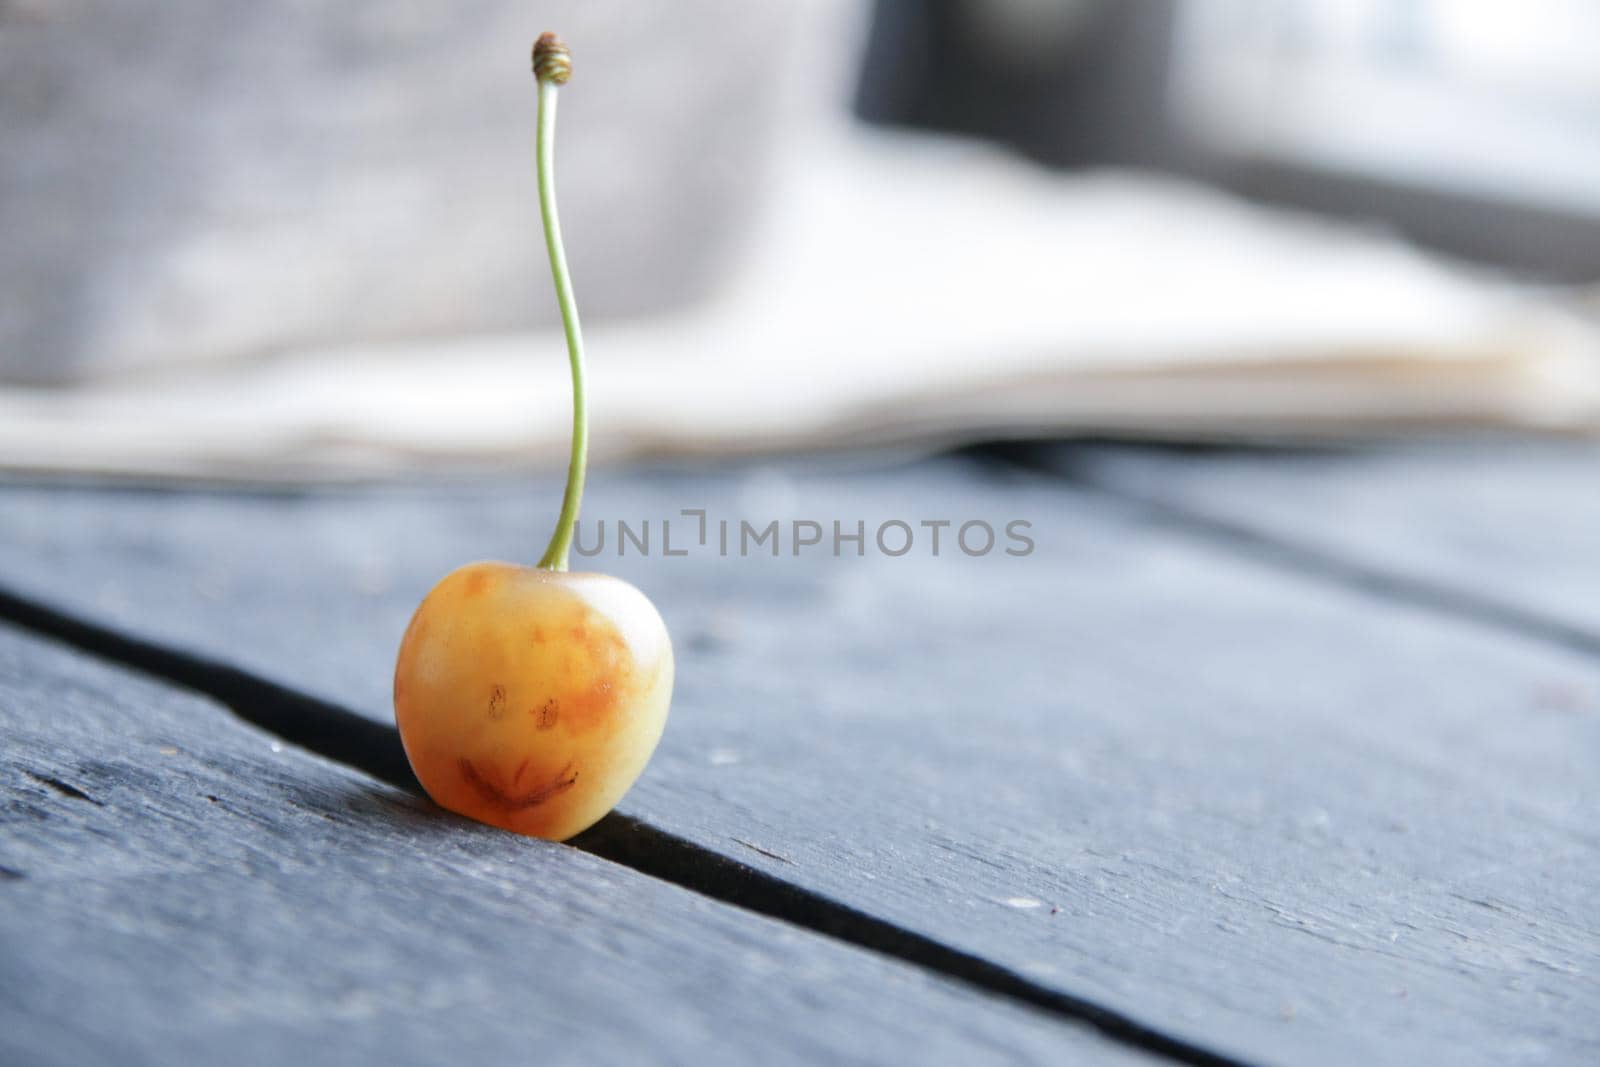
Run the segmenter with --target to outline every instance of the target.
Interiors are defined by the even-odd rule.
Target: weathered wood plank
[[[576,850],[506,835],[443,815],[415,797],[280,742],[204,700],[0,626],[0,1062],[21,1064],[552,1063],[726,1062],[1075,1061],[1124,1065],[1152,1061],[1080,1030],[933,979],[922,972],[704,899]]]
[[[1301,1063],[1527,1062],[1584,1060],[1600,1053],[1599,845],[1594,836],[1600,716],[1541,700],[1548,689],[1600,694],[1600,666],[1590,659],[1252,563],[1114,503],[1037,480],[1000,484],[948,463],[913,470],[845,477],[748,470],[717,479],[659,474],[599,482],[587,513],[636,520],[698,506],[735,519],[948,519],[1031,520],[1038,550],[1026,559],[906,556],[606,559],[657,599],[680,645],[679,696],[661,753],[624,808],[660,826],[777,875],[1218,1048]],[[520,486],[439,491],[331,494],[293,498],[12,491],[5,496],[0,576],[14,587],[386,717],[389,660],[408,612],[437,575],[469,557],[528,557],[545,524]]]
[[[1281,455],[1244,452],[1192,452],[1126,447],[1044,447],[1038,451],[1043,461],[1108,489],[1325,554],[1329,559],[1459,592],[1466,597],[1509,608],[1508,615],[1532,614],[1589,634],[1600,644],[1600,446],[1587,442],[1480,441],[1399,449],[1312,451]]]

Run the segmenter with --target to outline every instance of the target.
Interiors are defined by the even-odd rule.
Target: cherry
[[[582,338],[563,248],[553,189],[553,146],[557,90],[571,77],[570,53],[554,34],[545,33],[533,48],[533,69],[538,81],[537,164],[541,214],[570,359],[574,404],[572,452],[562,509],[548,548],[536,567],[482,561],[458,568],[438,583],[418,607],[401,642],[394,678],[395,717],[410,764],[428,795],[443,808],[513,831],[559,841],[581,832],[612,809],[642,772],[665,728],[675,667],[666,627],[650,601],[632,585],[609,575],[568,572],[568,559],[584,485],[587,454],[587,415]]]
[[[590,826],[613,808],[645,768],[666,723],[673,681],[673,660],[666,629],[649,600],[632,585],[608,575],[575,573],[495,562],[465,565],[444,578],[425,598],[402,639],[395,679],[396,718],[410,763],[427,792],[441,807],[508,830],[561,841]]]

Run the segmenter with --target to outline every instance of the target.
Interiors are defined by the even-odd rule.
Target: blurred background
[[[292,0],[7,0],[0,15],[0,463],[13,470],[256,481],[383,478],[423,470],[563,464],[570,398],[534,198],[531,40],[556,27],[574,48],[576,73],[563,95],[557,171],[567,243],[588,331],[599,458],[738,454],[888,445],[921,449],[1017,435],[1302,442],[1501,428],[1584,435],[1600,427],[1600,182],[1600,7],[1582,0],[913,0],[639,4],[483,0],[312,5]]]
[[[1475,0],[1142,0],[1126,4],[1037,0],[1002,0],[998,3],[883,0],[878,6],[856,109],[865,119],[995,137],[1053,168],[1125,164],[1195,177],[1256,199],[1388,226],[1434,248],[1553,279],[1586,282],[1600,273],[1600,100],[1600,8],[1580,0],[1534,0],[1513,5]]]

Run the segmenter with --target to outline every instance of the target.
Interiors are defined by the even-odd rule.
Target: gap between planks
[[[568,843],[593,855],[717,901],[921,968],[986,994],[1027,1006],[1064,1022],[1091,1027],[1105,1037],[1124,1046],[1195,1067],[1248,1067],[1246,1062],[1183,1040],[1104,1005],[1041,985],[1015,971],[745,865],[732,858],[656,828],[636,818],[615,812]],[[421,793],[395,730],[332,703],[312,697],[245,671],[187,654],[79,618],[0,588],[0,618],[98,657],[213,698],[238,717],[281,738],[405,790]]]
[[[1421,578],[1330,552],[1231,518],[1225,518],[1091,476],[1053,446],[1026,442],[984,445],[967,451],[977,461],[1002,470],[1026,472],[1108,499],[1133,510],[1142,517],[1227,550],[1238,557],[1298,575],[1352,589],[1394,603],[1569,650],[1600,660],[1600,632],[1444,582]]]

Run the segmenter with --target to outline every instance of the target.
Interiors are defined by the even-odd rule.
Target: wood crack
[[[48,775],[38,773],[24,769],[23,773],[30,779],[63,796],[72,799],[87,802],[96,806],[104,807],[104,803],[81,789],[61,779]]]
[[[985,446],[973,456],[994,466],[1028,472],[1114,501],[1133,510],[1152,523],[1163,525],[1223,548],[1244,559],[1361,592],[1374,597],[1570,650],[1600,659],[1600,632],[1455,585],[1417,577],[1349,558],[1237,521],[1129,489],[1089,474],[1036,445],[1015,444]]]

